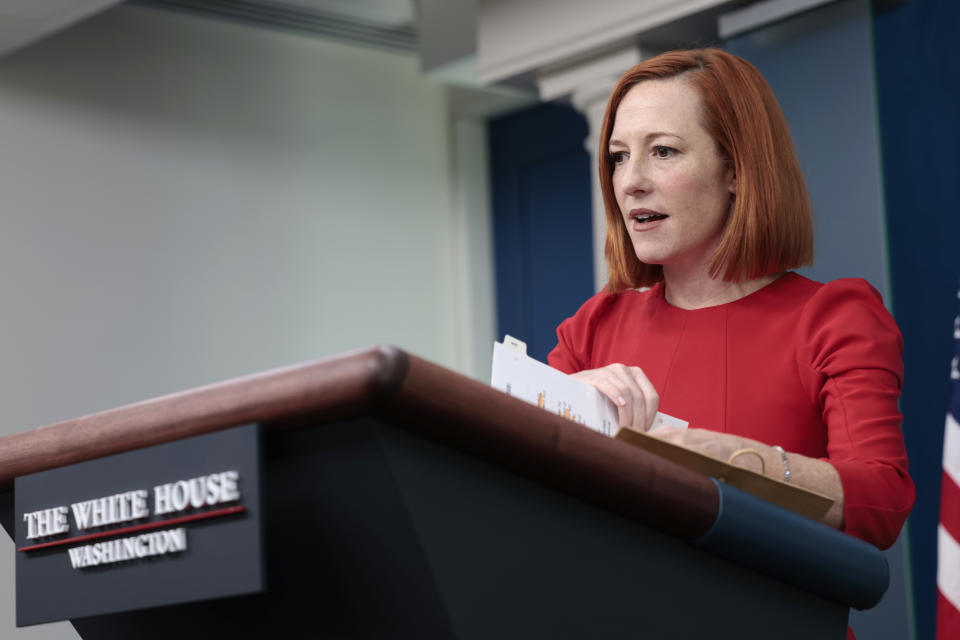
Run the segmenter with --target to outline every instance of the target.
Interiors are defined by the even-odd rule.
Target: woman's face
[[[646,80],[632,87],[623,98],[617,110],[608,148],[613,168],[612,185],[627,231],[639,260],[645,263],[664,265],[666,270],[696,269],[705,265],[718,245],[728,217],[735,187],[734,173],[721,156],[714,141],[699,122],[700,100],[695,90],[681,77],[662,80]]]

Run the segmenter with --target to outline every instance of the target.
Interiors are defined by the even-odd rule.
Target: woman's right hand
[[[609,398],[618,408],[620,426],[628,426],[645,432],[652,426],[659,404],[659,394],[640,367],[630,367],[616,362],[601,368],[581,371],[571,376],[594,387]]]

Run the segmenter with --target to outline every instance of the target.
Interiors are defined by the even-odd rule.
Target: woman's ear
[[[734,195],[736,194],[737,186],[737,181],[736,174],[731,171],[731,175],[729,184],[728,188],[730,193]]]

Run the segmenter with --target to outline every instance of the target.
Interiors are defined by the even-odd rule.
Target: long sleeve
[[[897,405],[903,376],[902,339],[898,328],[881,302],[879,294],[862,279],[846,279],[832,282],[821,288],[805,305],[800,321],[797,360],[801,380],[809,397],[818,404],[827,430],[827,460],[838,470],[844,493],[845,532],[884,548],[893,544],[915,500],[914,485],[908,474],[908,461],[900,427],[902,418]]]

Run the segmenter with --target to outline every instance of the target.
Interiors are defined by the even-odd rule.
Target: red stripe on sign
[[[953,606],[951,602],[945,598],[938,589],[937,596],[937,609],[936,640],[955,640],[960,637],[960,610]]]
[[[19,548],[18,551],[24,552],[98,539],[147,530],[229,515],[243,513],[248,509],[244,506],[233,506],[226,508],[163,520],[136,525],[59,540]]]

